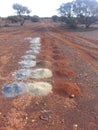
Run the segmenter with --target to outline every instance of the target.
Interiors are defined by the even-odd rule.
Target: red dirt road
[[[41,37],[41,52],[37,56],[37,64],[36,68],[47,68],[51,69],[53,73],[53,77],[47,80],[52,84],[53,88],[53,92],[46,96],[39,97],[35,97],[29,94],[25,94],[12,98],[6,98],[0,92],[0,130],[98,130],[98,42],[95,38],[95,40],[84,38],[77,36],[73,33],[63,31],[58,28],[56,24],[42,22],[40,23],[25,25],[22,27],[14,27],[2,28],[0,31],[0,90],[3,86],[16,80],[12,77],[12,73],[22,67],[17,63],[21,60],[20,57],[23,56],[28,49],[30,44],[26,41],[24,41],[24,37]],[[74,94],[74,98],[70,97]]]

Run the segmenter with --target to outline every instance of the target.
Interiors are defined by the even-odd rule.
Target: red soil
[[[71,70],[69,69],[65,69],[60,68],[53,70],[55,76],[58,76],[62,78],[63,77],[68,77],[73,75],[75,73]]]
[[[66,96],[71,97],[69,96],[73,95],[77,97],[81,96],[81,92],[79,86],[78,86],[74,83],[68,82],[61,80],[57,80],[54,85],[54,90],[53,88],[54,92],[55,92],[61,96],[68,97]]]
[[[57,28],[57,24],[51,23],[47,23],[41,22],[43,23],[32,23],[26,24],[22,27],[14,27],[2,28],[0,32],[0,89],[5,85],[11,82],[13,82],[16,80],[12,77],[12,73],[22,67],[17,63],[20,61],[20,57],[24,55],[29,48],[29,43],[23,39],[26,37],[41,37],[41,52],[37,56],[37,68],[42,67],[50,68],[53,72],[53,77],[49,81],[53,86],[53,93],[50,94],[44,97],[34,97],[29,94],[25,94],[11,99],[7,98],[0,94],[0,130],[60,130],[98,130],[98,70],[98,61],[97,57],[98,53],[98,48],[97,41],[79,37],[70,32],[66,32]],[[44,114],[47,120],[41,118]],[[74,99],[69,97],[74,94]],[[96,48],[92,47],[96,44]],[[86,43],[89,46],[85,46]]]
[[[68,65],[67,61],[61,60],[60,59],[58,63],[58,61],[53,61],[53,65],[56,67],[66,67]]]

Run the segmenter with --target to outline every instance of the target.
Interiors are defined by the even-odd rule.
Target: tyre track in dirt
[[[96,66],[98,65],[97,59],[96,59],[90,55],[92,55],[91,52],[96,53],[98,54],[97,51],[97,45],[96,48],[89,47],[85,46],[86,47],[80,47],[83,45],[77,45],[77,43],[74,44],[73,42],[65,38],[66,37],[67,37],[65,32],[63,35],[59,33],[58,34],[58,29],[56,34],[56,31],[56,29],[52,28],[52,30],[55,30],[54,32],[50,30],[49,30],[51,27],[51,25],[47,26],[47,32],[49,36],[50,34],[51,39],[55,39],[56,43],[58,44],[59,48],[67,58],[67,61],[70,63],[68,68],[73,69],[75,73],[73,74],[72,79],[70,76],[69,81],[72,81],[78,84],[82,91],[83,97],[79,99],[81,100],[76,101],[78,102],[77,110],[75,110],[75,113],[78,113],[74,115],[74,111],[72,112],[71,112],[73,116],[72,115],[73,119],[75,119],[74,116],[77,115],[76,118],[77,116],[76,122],[78,118],[80,123],[79,123],[82,129],[85,130],[87,129],[90,130],[94,127],[95,130],[97,130],[98,128],[97,121],[98,120],[94,118],[96,118],[98,113],[97,114],[96,107],[98,106],[97,102],[98,98],[97,94],[98,92],[97,84],[98,80],[98,75]],[[68,112],[68,119],[70,114]],[[80,112],[83,115],[79,115]],[[69,34],[68,34],[69,36],[71,35]],[[75,35],[74,37],[76,38]],[[46,28],[46,25],[45,26]],[[71,119],[71,116],[70,117]]]
[[[60,40],[66,44],[67,44],[75,49],[78,53],[78,54],[80,57],[81,58],[86,61],[90,62],[93,66],[93,67],[97,72],[98,70],[98,64],[97,66],[98,62],[98,48],[97,41],[92,40],[84,38],[79,37],[69,33],[67,33],[59,29],[57,29],[57,32],[60,32],[58,33],[56,33],[56,30],[55,26],[53,25],[47,24],[47,28],[49,26],[48,32],[50,29],[50,33],[51,31],[50,35],[58,39],[59,40]],[[54,32],[52,31],[51,30],[55,29],[53,30],[55,30]],[[56,27],[58,28],[57,25]]]

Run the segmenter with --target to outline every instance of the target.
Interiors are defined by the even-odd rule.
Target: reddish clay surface
[[[5,85],[12,82],[16,80],[12,77],[12,73],[22,67],[17,63],[21,60],[20,57],[23,56],[28,49],[30,44],[26,41],[24,41],[24,37],[41,37],[41,52],[37,56],[37,66],[35,67],[47,68],[51,69],[53,73],[53,78],[47,79],[53,86],[53,93],[46,96],[40,97],[33,97],[32,95],[28,94],[21,95],[14,98],[6,98],[0,92],[0,130],[98,130],[98,43],[97,39],[93,39],[92,37],[83,38],[79,35],[73,32],[70,33],[60,29],[56,24],[52,23],[41,22],[37,23],[26,24],[22,27],[11,27],[1,28],[0,33],[0,89]],[[72,99],[71,95],[75,95]],[[33,82],[32,80],[29,81]]]

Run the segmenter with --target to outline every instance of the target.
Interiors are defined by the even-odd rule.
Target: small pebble
[[[69,98],[75,98],[75,95],[73,94],[69,96],[71,97]]]
[[[34,118],[33,120],[32,118],[32,123],[35,122]]]
[[[76,124],[74,124],[74,127],[78,127],[78,125]]]
[[[78,125],[76,124],[73,125],[73,130],[77,130],[78,129]]]
[[[43,120],[48,121],[49,119],[49,115],[47,113],[43,113],[40,115],[40,119]]]
[[[28,120],[28,117],[26,115],[26,120]]]

